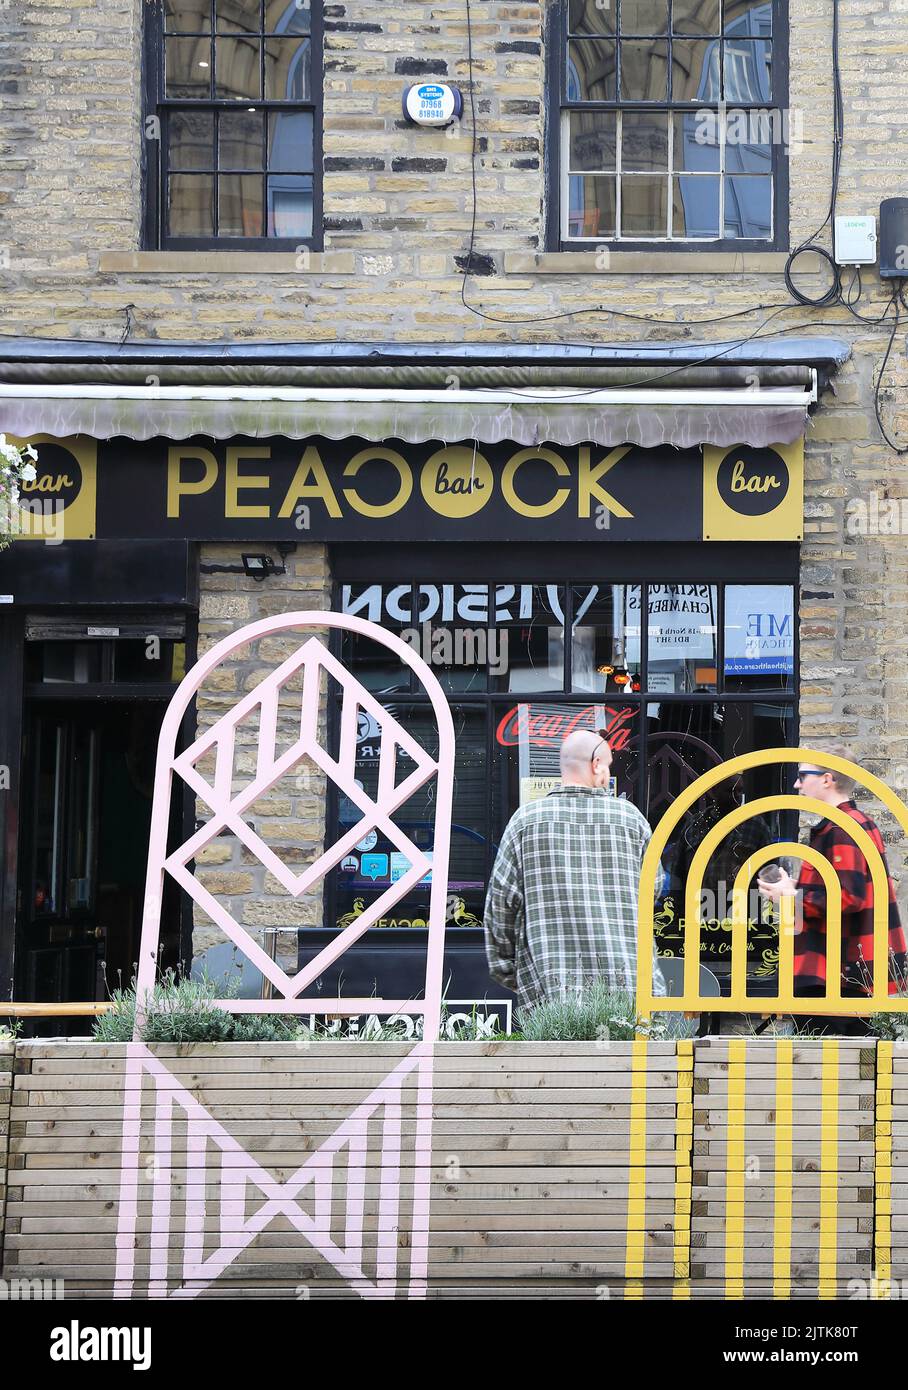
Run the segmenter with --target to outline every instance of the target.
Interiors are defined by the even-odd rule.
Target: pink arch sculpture
[[[454,725],[442,688],[424,661],[402,639],[363,619],[318,610],[282,615],[249,625],[220,642],[196,664],[175,693],[163,721],[157,760],[133,1042],[126,1045],[114,1297],[132,1298],[138,1279],[147,1280],[148,1297],[192,1299],[209,1287],[276,1218],[283,1218],[363,1298],[394,1298],[405,1248],[408,1252],[407,1296],[421,1299],[427,1292],[431,1184],[434,1044],[440,1029],[445,921],[454,765]],[[164,875],[170,875],[269,979],[279,997],[260,1001],[217,1000],[225,1010],[294,1013],[422,1013],[423,1037],[283,1182],[277,1180],[139,1038],[144,1001],[155,983]],[[381,830],[410,861],[410,870],[293,978],[285,973],[195,878],[187,865],[197,852],[227,828],[298,898],[334,866],[371,829]],[[237,649],[263,636],[310,627],[349,630],[374,640],[412,669],[430,697],[438,730],[438,755],[434,760],[313,635],[181,753],[176,752],[183,715],[211,672]],[[432,868],[424,995],[410,1000],[307,997],[306,988]],[[244,812],[307,756],[359,808],[363,819],[301,874],[293,874],[244,821]],[[393,814],[433,776],[436,780],[433,861],[393,824]],[[213,813],[205,825],[168,854],[167,836],[174,775],[180,777]],[[376,798],[355,784],[357,712],[362,708],[382,732]],[[326,671],[343,689],[338,756],[334,760],[318,741],[319,692]],[[233,794],[236,728],[256,708],[261,713],[255,775],[248,786]],[[302,671],[299,736],[280,757],[275,748],[281,688]],[[364,1196],[369,1175],[378,1171],[379,1199],[373,1249],[364,1229]],[[399,784],[396,779],[398,749],[415,765]],[[343,1229],[340,1233],[331,1215],[343,1180]],[[196,764],[214,751],[214,777],[206,781]],[[174,1201],[174,1182],[184,1186],[182,1203]],[[142,1211],[150,1212],[147,1236],[139,1223]],[[370,1150],[370,1133],[380,1127],[378,1142]],[[401,1243],[401,1225],[409,1222],[408,1238]],[[402,1195],[405,1170],[412,1195]],[[403,1125],[410,1104],[413,1124]]]
[[[269,1000],[223,1000],[220,1006],[235,1012],[342,1014],[415,1012],[424,1014],[424,1039],[437,1039],[441,1007],[445,921],[454,765],[454,731],[450,710],[438,680],[420,656],[399,637],[366,620],[333,612],[313,611],[280,615],[246,626],[215,645],[185,677],[168,706],[159,740],[137,984],[137,1030],[141,1023],[141,1003],[155,983],[164,879],[169,874],[273,985],[276,996]],[[296,975],[290,977],[195,877],[188,866],[195,855],[223,831],[230,830],[282,885],[292,898],[299,898],[335,866],[373,828],[382,832],[410,862],[410,869]],[[311,635],[295,652],[178,755],[176,748],[186,709],[216,667],[240,648],[260,638],[312,626],[352,631],[385,647],[414,671],[432,702],[439,739],[438,757],[433,759],[328,650],[319,638]],[[332,998],[305,995],[306,988],[431,870],[425,989],[422,999]],[[248,809],[307,756],[363,814],[360,820],[301,874],[293,873],[243,818]],[[432,777],[437,778],[432,861],[394,824],[393,814]],[[179,776],[211,811],[211,818],[187,840],[168,854],[167,837],[174,775]],[[377,798],[373,799],[355,783],[357,713],[363,708],[378,725],[381,735]],[[234,795],[232,788],[236,729],[256,709],[261,710],[256,772],[251,782]],[[334,760],[317,739],[322,673],[330,674],[343,690],[338,757]],[[286,681],[303,672],[299,738],[279,757],[275,748],[279,698]],[[214,750],[216,762],[213,780],[206,780],[197,769],[198,761]],[[399,784],[395,781],[399,748],[416,766]]]

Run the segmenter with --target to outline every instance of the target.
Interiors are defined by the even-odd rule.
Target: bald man
[[[561,785],[547,796],[520,807],[506,826],[492,873],[485,908],[486,949],[492,978],[517,994],[520,1007],[572,994],[596,980],[633,992],[636,987],[636,937],[639,875],[651,832],[645,817],[628,801],[608,796],[612,752],[603,731],[575,730],[564,740],[560,752]],[[654,960],[653,985],[657,995],[665,992],[664,981]]]

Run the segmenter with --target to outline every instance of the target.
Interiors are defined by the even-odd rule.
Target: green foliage
[[[205,977],[200,980],[187,977],[179,978],[169,969],[155,987],[147,1008],[140,1039],[152,1043],[170,1042],[175,1043],[245,1041],[296,1041],[309,1030],[300,1029],[296,1022],[274,1015],[233,1015],[215,1005],[214,1000],[224,996],[224,988]],[[95,1020],[93,1038],[100,1042],[127,1042],[133,1039],[136,1005],[135,981],[130,989],[114,991],[111,998],[112,1008]],[[227,992],[227,997],[235,997],[235,986]]]
[[[642,1037],[658,1040],[665,1036],[666,1026],[662,1020],[645,1021],[637,1015],[635,997],[627,990],[611,989],[601,981],[594,981],[582,990],[559,999],[545,1001],[518,1012],[518,1024],[521,1037],[527,1041],[627,1041]]]

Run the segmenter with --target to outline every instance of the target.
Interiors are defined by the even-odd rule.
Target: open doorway
[[[89,668],[80,690],[78,654],[72,643],[63,652],[68,679],[47,681],[47,673],[55,671],[62,644],[36,643],[29,654],[24,723],[16,957],[17,995],[23,1000],[49,1003],[102,1000],[132,980],[138,959],[157,743],[169,693],[118,689],[108,670]],[[177,966],[180,957],[181,907],[176,886],[169,882],[163,901],[161,967]],[[26,1031],[38,1034],[60,1033],[60,1020],[38,1021]],[[91,1020],[66,1019],[65,1029],[69,1033],[90,1032]],[[180,835],[181,805],[172,807],[172,835]]]

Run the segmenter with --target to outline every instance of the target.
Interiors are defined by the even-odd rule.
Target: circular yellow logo
[[[491,497],[494,485],[492,470],[488,462],[479,452],[468,446],[452,446],[440,450],[430,457],[423,466],[421,474],[421,491],[426,502],[434,512],[452,519],[463,519],[474,515],[482,509]]]

